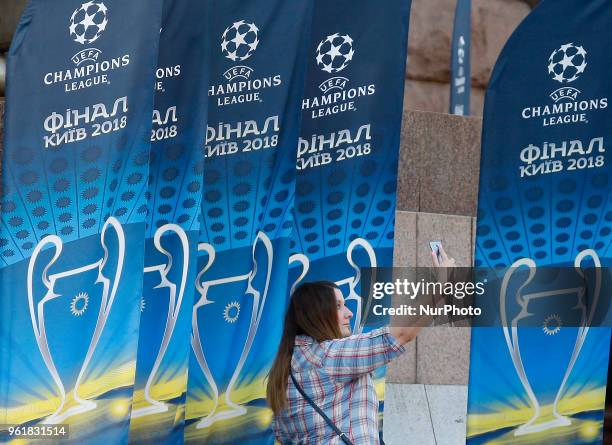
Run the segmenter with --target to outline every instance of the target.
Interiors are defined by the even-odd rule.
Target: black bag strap
[[[290,375],[294,385],[298,391],[302,396],[312,407],[326,422],[341,439],[346,445],[353,445],[353,444],[346,434],[341,431],[336,425],[322,410],[319,406],[315,404],[313,400],[305,393],[303,389],[298,383],[293,374],[292,370],[290,370]]]

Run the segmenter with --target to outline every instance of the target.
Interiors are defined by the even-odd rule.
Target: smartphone
[[[443,261],[442,260],[441,252],[440,249],[441,245],[441,241],[431,241],[429,242],[430,248],[436,255],[439,262]]]

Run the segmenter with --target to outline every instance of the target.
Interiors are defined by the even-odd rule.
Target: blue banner
[[[136,383],[131,418],[130,443],[182,443],[188,367],[190,352],[191,315],[194,302],[203,181],[204,159],[202,148],[206,131],[206,118],[208,111],[208,41],[210,8],[208,1],[176,0],[165,0],[159,48],[159,56],[155,87],[156,94],[151,135],[151,153],[148,195],[149,218],[146,230],[144,286],[140,307],[141,317]]]
[[[611,236],[612,204],[610,190],[611,166],[607,146],[612,137],[609,123],[612,117],[608,96],[612,90],[612,80],[606,75],[610,62],[608,45],[611,35],[612,6],[608,1],[544,0],[523,22],[508,41],[494,69],[485,102],[475,261],[476,267],[501,268],[491,274],[499,293],[502,328],[476,328],[472,334],[468,419],[468,444],[601,444],[609,350],[610,328],[588,327],[600,301],[610,298],[594,286],[590,292],[591,304],[583,311],[578,325],[564,318],[565,314],[585,307],[583,294],[569,288],[544,294],[534,293],[533,278],[550,275],[551,267],[564,267],[573,273],[586,267],[609,266],[612,262]],[[539,313],[537,298],[559,298],[559,312]],[[520,327],[536,316],[541,316],[541,327]]]
[[[161,1],[75,0],[33,0],[27,6],[13,40],[9,55],[1,204],[0,261],[0,424],[6,426],[58,426],[49,431],[64,443],[126,443],[135,372],[142,285],[146,199],[153,93],[153,83],[161,15]],[[3,433],[2,440],[15,438],[14,434]]]
[[[353,313],[354,332],[361,332],[361,311],[360,267],[392,267],[397,177],[410,1],[396,0],[386,3],[384,9],[374,2],[341,0],[332,2],[319,0],[315,2],[304,99],[302,103],[302,126],[298,150],[294,226],[289,286],[293,287],[301,281],[325,280],[336,281]],[[383,369],[378,371],[377,394],[382,401],[384,393]]]
[[[311,2],[307,0],[286,1],[276,0],[221,0],[212,2],[212,25],[207,36],[211,49],[209,96],[209,116],[205,147],[204,180],[196,294],[192,315],[192,328],[185,438],[188,443],[267,444],[273,441],[270,427],[272,415],[265,402],[265,377],[276,354],[281,334],[285,307],[289,240],[292,227],[291,212],[295,186],[295,164],[305,67],[305,48],[311,17]]]
[[[457,0],[452,41],[451,58],[451,76],[450,109],[448,113],[458,115],[470,115],[471,75],[471,0]]]

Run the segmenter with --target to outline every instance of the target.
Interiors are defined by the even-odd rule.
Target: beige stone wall
[[[456,0],[412,0],[408,53],[409,57],[406,80],[405,107],[412,110],[430,111],[444,113],[448,111],[449,103],[450,58],[453,23]],[[495,62],[504,44],[515,28],[531,10],[530,4],[535,4],[538,0],[472,0],[472,95],[471,106],[473,115],[482,115],[484,93]]]
[[[452,31],[456,0],[413,0],[412,7],[408,52],[409,56],[404,95],[404,110],[399,175],[394,266],[430,266],[429,240],[440,240],[460,266],[471,266],[473,258],[480,157],[480,136],[482,121],[480,117],[462,117],[439,114],[448,112],[450,91],[450,59]],[[395,383],[452,384],[467,384],[469,374],[470,328],[436,327],[424,330],[401,358],[389,366],[388,382]],[[508,38],[539,0],[473,0],[472,13],[472,115],[481,117],[487,84],[497,58]]]

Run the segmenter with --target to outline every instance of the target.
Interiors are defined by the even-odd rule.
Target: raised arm
[[[415,339],[422,329],[430,324],[433,319],[431,316],[424,316],[417,319],[413,317],[415,321],[414,326],[406,327],[398,327],[394,326],[389,328],[390,334],[397,339],[398,342],[403,345]],[[435,252],[431,252],[434,267],[438,268],[438,280],[445,282],[448,280],[447,268],[451,268],[455,267],[455,260],[449,257],[441,245],[440,246],[441,260],[439,260]],[[393,323],[394,320],[399,320],[404,317],[398,316],[391,316],[391,325],[396,324],[400,326],[401,322]]]
[[[402,345],[390,335],[388,327],[376,329],[367,333],[350,336],[345,338],[327,341],[321,344],[325,351],[325,355],[323,359],[323,367],[327,375],[337,380],[352,380],[361,375],[369,373],[384,365],[405,351]]]

